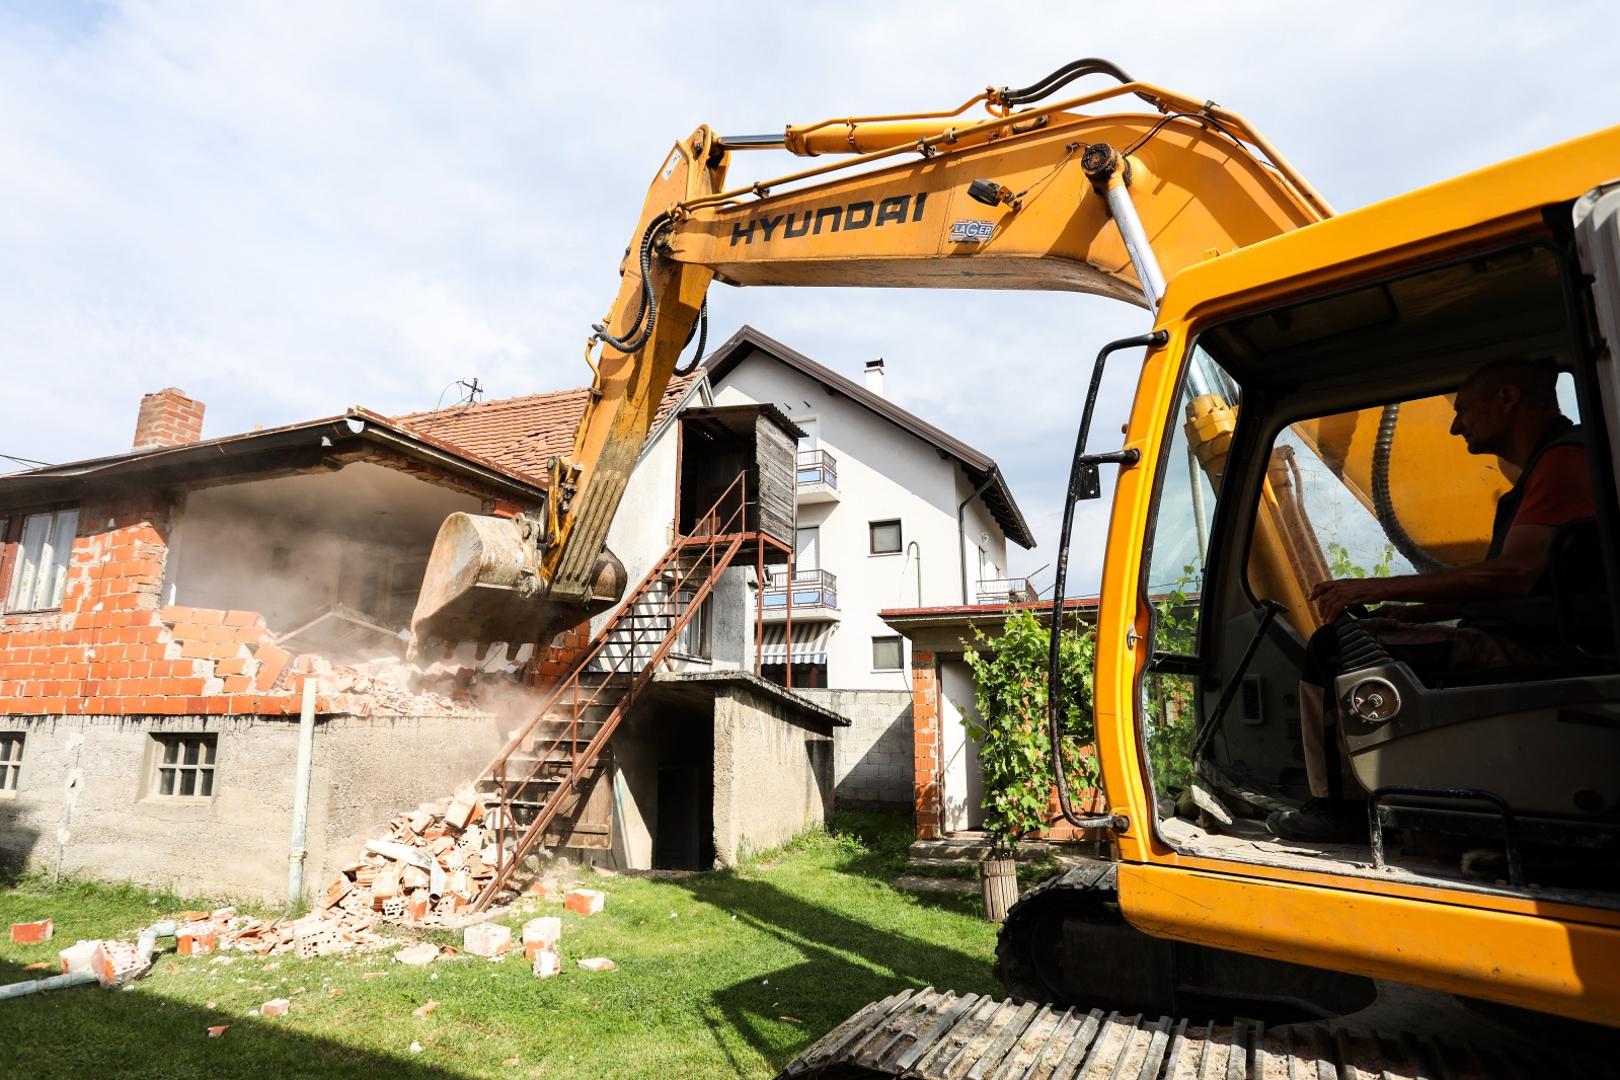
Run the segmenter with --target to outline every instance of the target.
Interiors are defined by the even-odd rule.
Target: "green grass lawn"
[[[927,985],[997,993],[990,967],[996,928],[982,919],[977,895],[913,896],[888,886],[903,866],[911,825],[903,816],[841,815],[831,832],[810,835],[733,871],[663,881],[584,873],[583,882],[609,894],[604,913],[588,918],[563,914],[563,974],[550,980],[535,980],[520,955],[498,962],[460,955],[417,969],[394,963],[389,952],[300,960],[230,952],[231,963],[163,955],[147,976],[123,992],[81,987],[0,1003],[4,1076],[235,1077],[345,1076],[364,1077],[766,1077],[861,1005],[905,988]],[[37,976],[22,969],[80,938],[127,937],[162,914],[207,903],[120,887],[26,883],[0,893],[0,923],[54,917],[56,940],[36,947],[0,942],[0,984]],[[293,1002],[288,1016],[262,1020],[248,1012],[278,995]],[[588,955],[613,958],[619,970],[591,975],[575,965]],[[545,903],[536,911],[504,920],[515,928],[528,916],[561,913],[560,903]],[[459,946],[460,934],[428,933],[426,939]],[[419,1019],[411,1011],[431,999],[441,1004]],[[207,1027],[229,1023],[224,1038],[208,1038]]]

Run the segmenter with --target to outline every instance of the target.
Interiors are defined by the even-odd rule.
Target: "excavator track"
[[[785,1066],[778,1078],[815,1077],[830,1080],[883,1077],[941,1080],[1387,1080],[1495,1080],[1507,1077],[1592,1077],[1613,1075],[1601,1065],[1509,1049],[1451,1045],[1426,1036],[1352,1030],[1327,1020],[1272,1028],[1239,1019],[1223,1024],[1194,1024],[1187,1020],[1073,1008],[1061,1009],[970,994],[961,996],[928,988],[896,994],[866,1007]]]

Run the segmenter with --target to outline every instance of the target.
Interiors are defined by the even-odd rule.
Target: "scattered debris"
[[[502,1065],[507,1066],[515,1066],[520,1064],[520,1060],[517,1056],[502,1060]]]
[[[581,969],[591,972],[602,972],[616,970],[617,965],[610,959],[605,957],[582,958],[577,963]]]
[[[533,962],[537,953],[543,950],[554,950],[560,940],[562,929],[561,919],[553,916],[531,919],[522,926],[521,940],[527,960]]]
[[[96,940],[86,941],[82,940],[58,952],[60,968],[63,973],[81,974],[92,972],[91,958],[100,942]]]
[[[334,987],[329,990],[329,997],[336,998],[342,995],[343,989],[339,987]]]
[[[26,964],[23,969],[25,971],[43,971],[50,970],[51,966],[48,962],[42,961]]]
[[[408,1047],[408,1052],[415,1054],[422,1053],[424,1048],[422,1046],[419,1042],[413,1040]]]
[[[259,1016],[264,1017],[274,1017],[286,1015],[290,1008],[290,1000],[285,998],[276,998],[265,1002],[259,1007]]]
[[[439,947],[427,942],[422,942],[415,945],[409,946],[394,954],[394,961],[412,966],[425,966],[433,962],[439,954]],[[365,977],[370,978],[383,974],[379,973],[367,973]]]
[[[419,1018],[426,1017],[439,1007],[439,1001],[431,999],[412,1011],[412,1015]]]
[[[209,1038],[222,1038],[231,1025],[227,1024],[212,1026],[207,1028],[207,1034]]]
[[[530,956],[534,976],[538,978],[549,978],[560,974],[560,953],[554,949],[546,948],[537,948]]]
[[[493,959],[507,951],[512,946],[512,933],[509,927],[495,923],[484,923],[468,927],[464,930],[464,950],[469,954],[482,956]]]
[[[10,939],[13,944],[36,944],[51,940],[54,932],[54,924],[51,918],[33,922],[13,923],[10,927]]]
[[[595,890],[579,888],[569,890],[564,899],[565,908],[586,916],[593,915],[602,911],[605,904],[605,893]]]

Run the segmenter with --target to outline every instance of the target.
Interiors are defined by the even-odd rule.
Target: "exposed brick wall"
[[[913,647],[911,660],[913,741],[914,809],[917,836],[925,840],[942,836],[942,816],[940,758],[941,742],[937,667],[934,652]]]
[[[588,623],[560,634],[546,650],[536,652],[528,667],[527,682],[534,686],[550,686],[571,674],[583,659],[591,640]]]
[[[189,398],[178,388],[171,387],[142,397],[133,442],[133,448],[185,445],[200,440],[205,407],[203,403]]]
[[[285,714],[299,711],[302,676],[288,674],[290,654],[270,643],[263,618],[256,612],[164,607],[160,605],[171,505],[167,498],[148,496],[113,502],[88,502],[81,507],[61,608],[57,611],[0,616],[0,714]],[[320,711],[348,711],[349,704],[335,694],[317,700]]]

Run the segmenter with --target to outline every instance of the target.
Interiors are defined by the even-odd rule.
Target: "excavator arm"
[[[520,575],[506,571],[513,556],[491,554],[495,544],[470,521],[448,523],[434,554],[412,624],[417,638],[538,641],[615,597],[623,576],[603,544],[659,402],[698,323],[709,285],[818,285],[1052,290],[1098,294],[1155,309],[1166,279],[1189,265],[1319,220],[1332,210],[1241,116],[1164,88],[1130,80],[1106,62],[1084,60],[1027,89],[989,89],[948,113],[846,118],[787,128],[780,136],[721,137],[705,126],[674,145],[654,178],[626,252],[618,296],[586,348],[594,380],[571,456],[551,463],[548,505],[539,523],[525,523],[528,564]],[[785,149],[803,156],[839,155],[838,159],[772,179],[725,188],[734,156],[763,149]],[[1120,84],[1037,107],[1028,103],[1091,73],[1114,76]],[[477,590],[486,584],[523,593],[527,604],[499,606]],[[989,115],[976,119],[967,114],[977,104]]]

